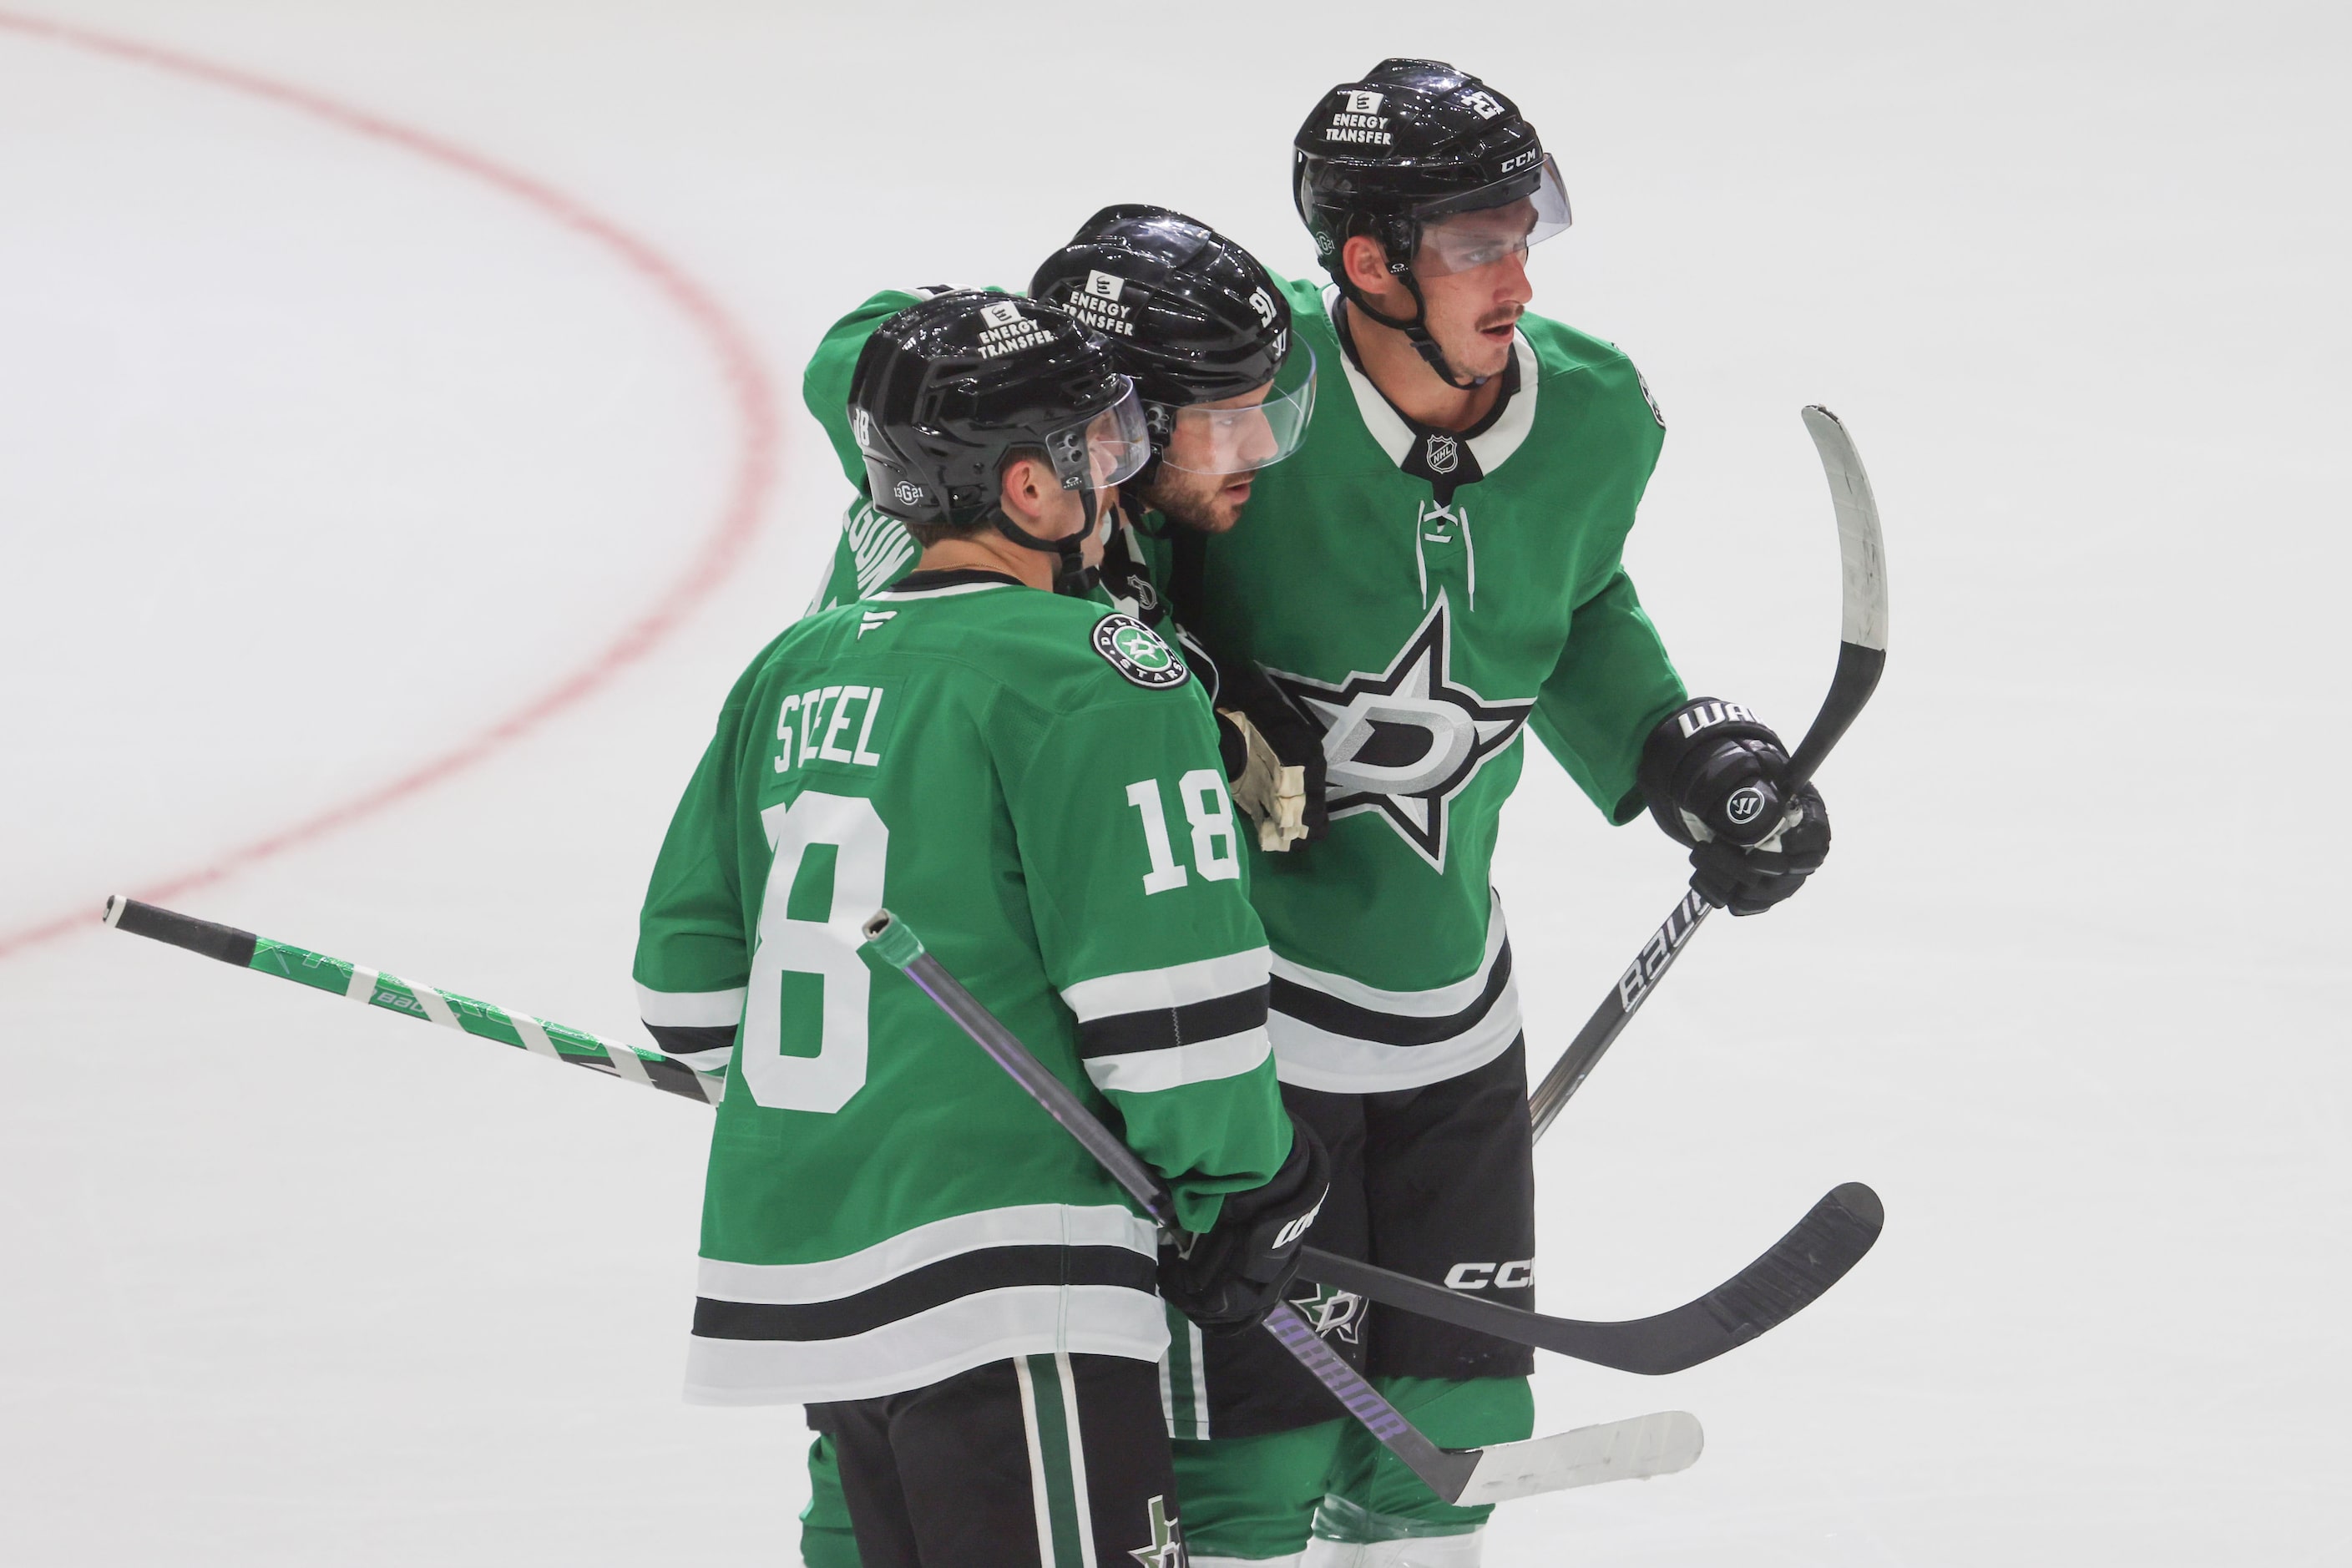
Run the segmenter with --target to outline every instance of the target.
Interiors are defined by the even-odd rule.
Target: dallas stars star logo
[[[1315,1285],[1311,1294],[1292,1299],[1290,1303],[1305,1319],[1318,1337],[1328,1338],[1334,1335],[1350,1345],[1360,1342],[1365,1299],[1355,1293],[1323,1285]]]
[[[1149,1500],[1148,1510],[1152,1539],[1150,1545],[1128,1552],[1144,1568],[1185,1568],[1187,1558],[1183,1543],[1178,1531],[1178,1522],[1167,1516],[1164,1496],[1154,1496]]]
[[[1443,593],[1419,628],[1380,675],[1356,672],[1339,686],[1269,669],[1277,685],[1323,727],[1330,816],[1374,810],[1436,870],[1444,870],[1448,806],[1487,760],[1512,743],[1534,705],[1532,700],[1490,702],[1447,677],[1450,656],[1449,606]]]

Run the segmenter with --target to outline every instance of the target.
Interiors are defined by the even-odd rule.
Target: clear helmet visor
[[[1291,354],[1269,384],[1238,396],[1176,408],[1160,458],[1164,467],[1191,473],[1225,475],[1254,471],[1277,463],[1296,452],[1306,437],[1315,401],[1317,362],[1311,346],[1300,345],[1304,352]]]
[[[1121,377],[1122,394],[1111,405],[1090,416],[1048,434],[1045,445],[1056,473],[1065,489],[1086,488],[1107,489],[1132,477],[1150,459],[1150,443],[1143,407],[1130,383]]]
[[[1500,263],[1569,228],[1573,219],[1555,163],[1547,155],[1532,175],[1516,175],[1483,189],[1427,205],[1414,213],[1422,238],[1413,266],[1420,274],[1441,276],[1470,272]]]

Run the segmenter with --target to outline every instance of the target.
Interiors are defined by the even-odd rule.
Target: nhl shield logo
[[[1453,472],[1458,465],[1460,456],[1455,437],[1441,433],[1433,433],[1427,437],[1426,460],[1429,469],[1434,474],[1442,475]]]
[[[1095,650],[1129,682],[1146,689],[1163,689],[1180,686],[1190,677],[1187,667],[1158,635],[1141,622],[1124,614],[1111,614],[1095,625],[1090,640]]]

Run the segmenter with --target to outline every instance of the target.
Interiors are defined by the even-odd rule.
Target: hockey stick
[[[1522,1442],[1459,1450],[1439,1448],[1316,1334],[1287,1302],[1280,1302],[1264,1325],[1366,1428],[1449,1504],[1479,1505],[1610,1480],[1670,1473],[1696,1463],[1704,1439],[1696,1417],[1682,1412],[1661,1413]],[[864,926],[866,950],[905,974],[1095,1158],[1109,1175],[1163,1228],[1177,1232],[1172,1205],[1157,1174],[1098,1119],[926,950],[910,927],[880,910]]]
[[[1865,471],[1851,437],[1834,415],[1818,405],[1801,411],[1829,480],[1838,529],[1843,574],[1843,612],[1840,650],[1829,694],[1790,761],[1783,793],[1791,796],[1811,775],[1866,704],[1884,669],[1887,626],[1886,576],[1876,507]],[[1538,1139],[1654,989],[1712,907],[1694,889],[1685,893],[1529,1098],[1533,1136]]]
[[[1309,1248],[1301,1266],[1304,1276],[1424,1316],[1615,1369],[1647,1373],[1671,1373],[1719,1355],[1784,1321],[1837,1281],[1871,1247],[1882,1223],[1876,1197],[1858,1183],[1833,1191],[1769,1252],[1710,1295],[1654,1317],[1622,1322],[1597,1322],[1546,1316]],[[696,1073],[672,1058],[268,939],[123,897],[110,898],[104,921],[120,929],[410,1017],[424,1020],[713,1105],[723,1096],[724,1075]]]
[[[109,897],[103,919],[106,925],[377,1007],[709,1104],[716,1105],[723,1093],[723,1077],[701,1074],[658,1052],[636,1047],[298,947],[120,896]]]

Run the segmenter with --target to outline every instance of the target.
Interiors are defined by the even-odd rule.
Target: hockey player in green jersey
[[[1185,216],[1155,206],[1128,204],[1100,210],[1036,270],[1030,295],[1062,308],[1105,334],[1118,366],[1138,384],[1153,447],[1143,469],[1121,489],[1128,501],[1111,518],[1097,565],[1098,596],[1174,640],[1183,635],[1167,610],[1171,541],[1227,531],[1237,522],[1257,475],[1295,452],[1312,417],[1318,364],[1314,352],[1297,353],[1282,286],[1243,247]],[[1320,835],[1321,758],[1318,731],[1246,664],[1225,672],[1194,642],[1188,654],[1213,696],[1234,793],[1270,849]],[[860,493],[846,511],[832,572],[812,608],[843,603],[887,584],[912,563],[914,542],[866,495],[864,466],[844,410],[848,373],[875,323],[922,294],[886,289],[828,330],[807,369],[803,392]]]
[[[688,1397],[719,1404],[803,1402],[834,1440],[865,1566],[1101,1563],[1182,1549],[1157,1367],[1169,1340],[1158,1289],[1211,1327],[1245,1328],[1272,1306],[1325,1185],[1319,1151],[1282,1110],[1265,1031],[1267,963],[1206,700],[1180,655],[1134,619],[1042,588],[1065,581],[1109,489],[1148,454],[1141,408],[1096,334],[1054,308],[974,292],[926,300],[886,321],[860,354],[852,398],[872,490],[925,546],[919,570],[890,591],[802,621],[766,648],[737,684],[667,837],[648,890],[635,968],[646,1019],[664,1049],[697,1066],[727,1065],[706,1190]],[[861,955],[860,922],[886,900],[920,928],[937,955],[1160,1172],[1198,1247],[1160,1262],[1152,1226],[1088,1157],[902,977]]]
[[[1811,786],[1782,801],[1780,742],[1743,708],[1689,698],[1621,563],[1621,550],[1662,444],[1664,424],[1633,365],[1611,344],[1528,312],[1528,247],[1567,228],[1570,213],[1555,165],[1514,105],[1475,79],[1435,61],[1392,59],[1323,97],[1295,140],[1294,195],[1331,282],[1286,286],[1295,331],[1329,365],[1312,430],[1297,457],[1260,477],[1242,526],[1208,541],[1196,591],[1179,595],[1177,613],[1224,658],[1257,664],[1324,730],[1330,836],[1304,855],[1253,856],[1253,896],[1275,952],[1269,1026],[1287,1100],[1330,1148],[1334,1185],[1313,1243],[1522,1308],[1534,1305],[1533,1184],[1525,1057],[1511,950],[1489,880],[1500,809],[1521,770],[1520,731],[1529,728],[1612,823],[1649,811],[1693,854],[1700,891],[1739,914],[1758,911],[1791,894],[1827,853],[1827,815]],[[1210,1340],[1185,1406],[1201,1417],[1179,1449],[1197,1568],[1304,1561],[1312,1568],[1456,1568],[1477,1562],[1486,1510],[1452,1508],[1336,1420],[1307,1380],[1246,1341]],[[1301,1310],[1441,1444],[1467,1446],[1527,1437],[1532,1429],[1529,1352],[1486,1337],[1302,1286]]]

